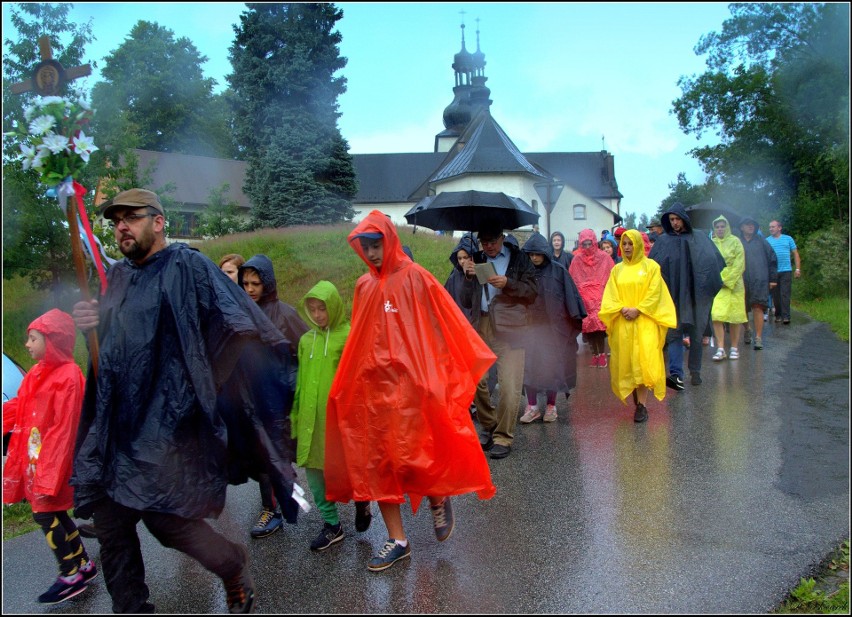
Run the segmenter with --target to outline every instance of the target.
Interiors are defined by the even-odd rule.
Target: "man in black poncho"
[[[683,390],[683,358],[684,352],[683,337],[688,336],[694,341],[700,341],[709,321],[713,300],[722,286],[721,272],[725,265],[724,259],[710,238],[703,233],[693,234],[690,218],[681,203],[674,203],[670,209],[662,214],[661,221],[665,233],[658,237],[648,256],[660,265],[662,275],[669,289],[677,311],[678,328],[669,330],[666,337],[668,372],[667,385],[674,390]],[[689,348],[688,365],[693,386],[701,384],[700,372],[702,363],[703,345],[695,344]]]
[[[136,527],[140,519],[162,545],[185,552],[223,580],[231,613],[251,612],[255,599],[246,548],[216,533],[203,519],[218,516],[224,506],[227,484],[236,459],[250,449],[262,452],[281,494],[292,495],[294,475],[291,452],[281,436],[290,432],[286,415],[294,395],[287,382],[288,341],[253,302],[205,256],[183,244],[166,244],[164,211],[155,193],[133,188],[116,196],[102,212],[115,229],[115,239],[126,258],[108,270],[108,288],[100,300],[75,304],[74,321],[84,333],[97,327],[100,349],[97,375],[89,372],[74,460],[75,509],[78,516],[93,516],[101,548],[102,569],[115,613],[153,613]],[[239,404],[225,409],[218,394],[233,375]],[[285,506],[292,523],[295,519],[295,501]],[[237,439],[242,450],[233,456]],[[261,364],[264,370],[247,370]]]

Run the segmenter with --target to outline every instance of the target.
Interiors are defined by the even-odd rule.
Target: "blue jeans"
[[[684,376],[683,363],[684,356],[683,335],[690,336],[691,342],[688,354],[688,366],[690,373],[699,373],[701,369],[703,349],[701,337],[697,337],[693,326],[682,326],[676,329],[669,329],[666,336],[666,341],[668,365],[668,373],[679,376],[682,380]]]

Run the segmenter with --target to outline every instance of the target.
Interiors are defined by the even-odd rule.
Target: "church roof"
[[[546,172],[549,176],[566,183],[587,196],[598,199],[622,198],[614,174],[614,160],[611,154],[605,151],[598,152],[564,152],[526,153],[527,159]]]
[[[459,138],[458,142],[465,145],[460,151],[452,149],[439,169],[428,178],[428,182],[435,182],[470,173],[522,173],[546,178],[547,176],[530,163],[490,114],[486,107],[475,116]]]
[[[384,203],[405,202],[410,200],[410,196],[430,173],[434,171],[444,157],[446,153],[389,153],[387,154],[353,154],[352,158],[359,185],[358,193],[353,201],[357,203]]]

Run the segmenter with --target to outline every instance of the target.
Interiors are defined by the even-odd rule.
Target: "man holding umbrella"
[[[515,427],[517,423],[523,385],[525,355],[523,346],[526,330],[524,326],[502,327],[496,322],[494,314],[496,304],[503,304],[523,312],[537,297],[537,288],[534,267],[528,256],[516,247],[504,242],[503,229],[498,221],[490,219],[479,225],[478,236],[482,248],[466,266],[466,273],[475,274],[475,263],[492,263],[497,274],[488,278],[486,283],[477,287],[470,305],[480,313],[477,329],[483,339],[497,356],[498,383],[500,394],[498,406],[492,405],[486,377],[479,382],[475,399],[480,429],[480,443],[493,459],[501,459],[510,455]]]

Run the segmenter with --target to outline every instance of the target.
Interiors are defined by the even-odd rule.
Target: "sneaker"
[[[433,518],[435,535],[438,541],[442,542],[448,539],[452,534],[454,527],[454,517],[450,497],[447,495],[442,503],[436,506],[430,506]]]
[[[97,577],[98,571],[93,560],[89,559],[83,562],[82,562],[79,568],[79,572],[83,577],[85,584]]]
[[[376,557],[373,557],[368,564],[368,570],[376,572],[389,568],[398,561],[410,557],[411,549],[411,544],[410,542],[404,547],[396,543],[395,539],[388,539]]]
[[[591,361],[589,365],[591,367],[598,367],[599,365],[599,355],[597,354],[593,354]]]
[[[691,374],[691,384],[696,386],[702,384],[702,380],[699,372],[694,372],[692,373]]]
[[[780,323],[782,322],[782,318],[779,316],[775,316],[774,321],[774,323]]]
[[[523,414],[520,419],[520,423],[528,424],[540,418],[541,418],[542,414],[539,410],[537,405],[527,405]]]
[[[598,366],[602,368],[606,368],[608,365],[607,355],[605,354],[600,354],[599,358],[599,362]]]
[[[645,406],[641,404],[637,404],[634,415],[634,422],[637,423],[645,422],[648,418],[647,410]]]
[[[359,501],[355,503],[356,510],[355,525],[356,532],[366,532],[370,526],[372,519],[371,506],[371,502],[367,501]]]
[[[739,358],[738,348],[734,347],[730,347],[729,357],[731,360],[735,360]]]
[[[666,383],[667,387],[675,390],[680,391],[684,390],[684,384],[681,378],[677,375],[672,373],[666,379]]]
[[[340,523],[333,525],[325,523],[322,529],[310,546],[310,550],[315,551],[323,551],[329,548],[334,544],[343,540],[345,536]]]
[[[279,511],[273,511],[265,508],[261,513],[258,520],[255,524],[250,533],[251,537],[257,539],[267,537],[283,527],[283,514]]]
[[[721,361],[726,359],[726,353],[724,349],[720,347],[719,347],[714,355],[713,354],[712,360],[715,361]]]
[[[768,314],[764,313],[763,319],[765,323],[766,322],[768,321]]]
[[[491,450],[489,455],[491,459],[502,459],[508,457],[511,452],[511,446],[499,444],[495,444]]]
[[[44,604],[56,604],[74,597],[84,591],[87,587],[84,577],[79,571],[75,574],[67,577],[59,576],[52,586],[44,593],[38,597],[38,602]]]
[[[760,337],[754,337],[754,344],[753,348],[756,350],[760,350],[763,348],[762,343],[762,338]]]
[[[744,332],[744,343],[749,345],[752,341],[752,334],[750,329],[746,328]]]
[[[547,405],[543,419],[544,422],[553,422],[557,420],[557,410],[555,405]]]
[[[784,325],[790,325],[791,321],[790,319],[784,319],[783,322]]]
[[[255,597],[255,589],[253,580],[249,572],[248,563],[248,558],[241,573],[234,578],[224,582],[226,597],[229,613],[236,614],[253,612]]]

